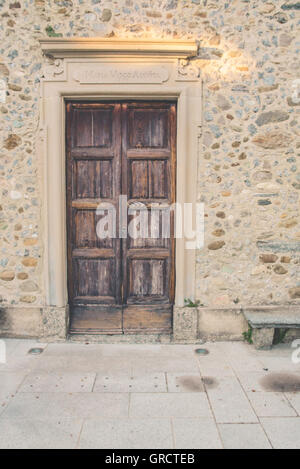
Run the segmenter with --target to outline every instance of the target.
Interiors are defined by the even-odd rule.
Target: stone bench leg
[[[255,328],[254,330],[253,328],[253,333],[252,337],[254,345],[257,350],[270,350],[272,347],[274,338],[275,330],[274,328]]]

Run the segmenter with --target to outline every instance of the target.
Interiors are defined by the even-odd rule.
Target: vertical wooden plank
[[[123,291],[123,282],[122,259],[122,251],[121,240],[119,237],[119,216],[118,216],[120,208],[119,198],[122,193],[122,164],[121,160],[122,156],[122,114],[121,103],[115,104],[113,121],[114,145],[114,151],[115,157],[114,162],[114,169],[112,177],[113,196],[116,200],[116,234],[117,238],[115,239],[116,279],[115,278],[116,286],[116,293],[117,303],[122,306],[123,303],[122,293]]]
[[[127,160],[128,138],[128,104],[123,102],[121,112],[121,123],[122,135],[121,133],[122,145],[121,159],[122,169],[122,176],[121,191],[122,195],[127,195],[128,199],[129,189],[129,177],[128,179],[129,165]],[[122,238],[122,280],[122,305],[126,304],[127,300],[128,292],[128,269],[127,260],[128,240],[127,236]],[[125,230],[125,220],[122,220],[122,224],[121,229]],[[122,313],[123,328],[124,326],[124,314]],[[126,225],[126,231],[127,229],[127,223]]]
[[[170,184],[170,200],[172,204],[176,202],[176,156],[177,134],[177,108],[175,104],[172,104],[170,108],[170,138],[171,156],[170,163],[171,167]],[[170,272],[171,270],[169,287],[170,301],[173,304],[175,300],[175,290],[176,272],[175,268],[176,262],[175,256],[176,252],[175,233],[175,215],[173,211],[171,213],[171,244],[170,267]]]
[[[150,204],[155,201],[170,205],[175,202],[176,180],[176,104],[163,102],[151,103],[138,102],[123,104],[122,109],[122,161],[123,169],[122,192],[128,194],[132,202],[139,202]],[[171,330],[172,320],[171,311],[174,300],[175,286],[175,250],[174,229],[172,225],[171,230],[172,240],[139,239],[123,241],[123,259],[124,305],[123,320],[125,332],[136,331],[162,331]],[[170,223],[174,222],[173,215]],[[160,215],[160,223],[163,221]],[[150,225],[149,236],[151,236]]]
[[[66,127],[67,165],[67,209],[68,231],[68,284],[69,302],[72,312],[71,327],[74,332],[84,329],[99,333],[108,331],[122,333],[121,274],[121,262],[120,241],[116,239],[98,239],[95,226],[101,217],[96,217],[96,208],[99,203],[109,201],[113,203],[117,213],[118,207],[118,200],[121,189],[121,129],[120,104],[110,103],[93,103],[71,102],[66,105],[67,122]]]

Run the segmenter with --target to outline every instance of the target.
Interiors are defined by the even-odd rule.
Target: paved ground
[[[186,345],[105,345],[65,343],[61,344],[37,344],[31,341],[7,340],[7,363],[0,365],[0,448],[157,448],[194,448],[300,448],[300,364],[294,365],[291,358],[293,350],[289,345],[279,346],[269,352],[257,352],[251,346],[241,343],[211,343],[204,345],[211,353],[207,356],[195,355],[196,346]],[[39,356],[28,355],[28,350],[35,346],[44,347],[44,353]]]

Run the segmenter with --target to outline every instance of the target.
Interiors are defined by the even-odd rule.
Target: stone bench
[[[256,348],[261,350],[266,349],[270,349],[273,345],[276,329],[291,329],[300,328],[300,308],[296,306],[288,306],[286,307],[281,307],[259,308],[247,309],[243,311],[245,317],[249,324],[253,330],[252,340]]]

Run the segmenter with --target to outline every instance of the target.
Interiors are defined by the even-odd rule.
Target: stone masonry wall
[[[36,150],[36,139],[39,122],[39,92],[43,61],[38,39],[47,36],[92,36],[152,38],[192,38],[200,41],[201,47],[197,60],[201,67],[204,87],[202,151],[199,160],[199,200],[206,206],[206,246],[197,256],[197,297],[204,306],[226,308],[238,306],[300,303],[300,223],[299,212],[300,178],[299,101],[296,90],[299,73],[299,35],[300,3],[295,0],[144,0],[0,0],[0,227],[0,302],[4,305],[42,306],[45,301],[43,283],[43,233],[41,203],[41,170]]]

